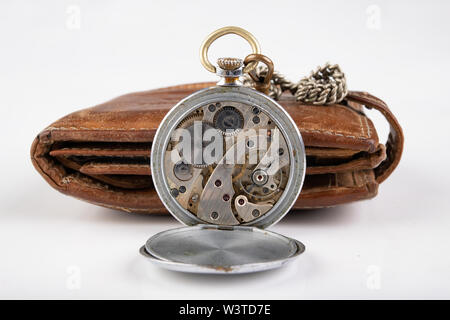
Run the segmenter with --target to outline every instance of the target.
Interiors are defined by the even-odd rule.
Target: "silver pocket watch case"
[[[221,59],[216,73],[223,78],[217,86],[201,90],[185,98],[171,109],[160,124],[153,141],[151,155],[151,169],[154,186],[161,200],[172,215],[186,226],[159,233],[149,239],[140,251],[150,262],[171,270],[201,273],[243,273],[272,269],[283,265],[302,253],[306,248],[300,242],[264,229],[275,224],[290,210],[300,193],[304,179],[306,166],[304,145],[297,126],[287,112],[275,101],[254,89],[242,86],[238,80],[244,68],[241,59]]]

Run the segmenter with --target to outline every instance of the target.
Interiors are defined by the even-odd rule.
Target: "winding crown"
[[[217,61],[218,66],[222,69],[225,70],[235,70],[243,66],[243,61],[242,59],[226,57],[227,58],[219,58]]]

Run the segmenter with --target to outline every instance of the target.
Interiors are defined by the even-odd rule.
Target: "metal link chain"
[[[290,81],[282,74],[275,70],[271,80],[270,90],[268,95],[272,98],[276,100],[280,97],[283,92],[288,90],[295,96],[296,100],[306,104],[323,105],[328,105],[338,103],[344,99],[348,92],[347,88],[345,75],[337,64],[333,65],[327,63],[323,66],[318,68],[314,71],[312,71],[309,77],[305,77],[297,83]],[[267,73],[267,67],[260,65],[255,70],[257,78],[263,79]],[[253,87],[255,83],[248,74],[243,74],[243,84],[247,86]]]

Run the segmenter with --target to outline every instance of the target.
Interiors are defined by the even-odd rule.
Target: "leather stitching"
[[[64,130],[87,131],[108,131],[106,130],[122,131],[126,132],[127,131],[155,131],[154,129],[144,128],[126,128],[128,129],[114,127],[102,128],[73,127],[49,127],[46,129],[55,131],[60,130]],[[360,117],[361,126],[362,132],[362,136],[349,135],[345,132],[339,131],[333,131],[314,129],[300,129],[301,132],[316,133],[320,133],[328,135],[345,137],[348,138],[352,138],[362,140],[368,140],[371,138],[371,134],[366,135],[364,131],[362,122]],[[366,117],[363,117],[365,121],[368,132],[370,131]]]
[[[336,132],[321,130],[302,129],[300,129],[301,132],[314,133],[320,133],[335,136],[339,136],[348,138],[352,138],[360,140],[369,140],[369,138],[364,136],[358,136],[350,135],[340,132]]]
[[[94,131],[108,131],[106,130],[122,131],[126,132],[127,131],[140,130],[145,131],[154,131],[156,130],[145,128],[130,128],[126,129],[120,128],[92,128],[78,127],[80,128],[72,127],[57,127],[59,128],[53,127],[48,127],[47,129],[56,131],[60,130],[64,130],[87,131],[89,130]],[[344,133],[345,132],[335,132],[323,130],[314,129],[300,129],[301,132],[314,133],[320,133],[335,136],[339,136],[348,138],[352,138],[362,140],[369,140],[370,137],[362,136],[349,135]]]

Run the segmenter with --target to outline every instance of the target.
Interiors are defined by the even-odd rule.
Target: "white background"
[[[240,299],[317,298],[450,298],[450,243],[449,104],[449,59],[450,3],[443,1],[225,1],[17,1],[9,0],[0,3],[0,113],[1,125],[0,282],[0,298],[236,298]],[[263,52],[274,60],[277,69],[297,80],[325,62],[339,63],[346,73],[350,89],[363,89],[385,99],[403,126],[406,139],[405,150],[400,166],[380,188],[377,198],[330,209],[307,211],[289,216],[270,229],[303,241],[308,249],[295,263],[279,270],[240,276],[204,276],[174,273],[156,268],[139,256],[138,248],[154,233],[181,225],[171,217],[139,216],[97,207],[60,194],[47,185],[30,164],[29,147],[39,131],[58,118],[78,109],[91,106],[125,93],[175,84],[216,79],[201,67],[198,57],[199,45],[207,34],[227,24],[245,27],[259,39]],[[211,56],[246,56],[250,48],[236,36],[227,36],[211,47]],[[388,127],[375,112],[370,112],[384,140]]]

